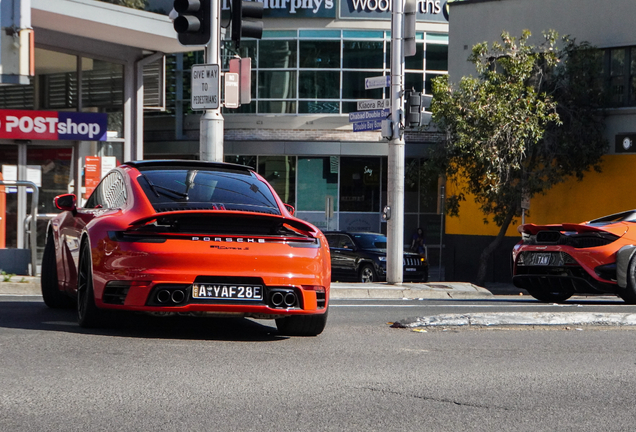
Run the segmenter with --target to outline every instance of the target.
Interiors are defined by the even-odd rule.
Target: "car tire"
[[[618,294],[626,303],[631,304],[636,304],[636,255],[630,259],[627,271],[627,281],[625,289],[619,289]]]
[[[366,283],[376,282],[377,281],[377,277],[374,269],[372,265],[370,264],[365,264],[360,268],[359,275],[359,282]]]
[[[59,308],[69,308],[73,306],[73,300],[60,290],[57,272],[57,267],[54,241],[52,233],[48,235],[43,254],[41,269],[41,291],[44,303],[50,308],[58,309]]]
[[[80,327],[85,328],[95,328],[103,325],[103,318],[104,312],[99,309],[95,304],[93,285],[92,263],[90,250],[88,243],[84,243],[81,248],[78,270],[77,303],[77,314]]]
[[[275,320],[277,328],[280,334],[287,336],[316,336],[322,333],[326,325],[328,314],[328,310],[324,314],[314,315],[307,315],[303,316],[299,315],[291,316],[283,318],[279,318]]]
[[[427,270],[426,268],[424,275],[423,274],[421,282],[425,283],[428,282],[429,276],[428,268]]]
[[[557,291],[542,289],[530,288],[526,288],[529,294],[536,299],[543,302],[547,302],[558,303],[563,302],[568,299],[573,295],[573,292],[568,290],[561,291]]]

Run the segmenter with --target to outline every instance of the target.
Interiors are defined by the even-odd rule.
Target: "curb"
[[[433,283],[413,283],[398,285],[392,285],[385,283],[331,283],[331,299],[462,299],[492,297],[492,293],[486,289],[469,283],[449,282],[437,282]],[[39,278],[28,277],[25,282],[0,282],[0,295],[32,296],[41,294],[40,282]]]
[[[446,283],[440,282],[434,283],[423,283],[413,284],[391,285],[384,283],[352,283],[348,284],[340,283],[332,283],[330,298],[333,299],[451,299],[460,298],[462,299],[492,297],[492,293],[486,289],[469,283],[450,282]]]
[[[539,312],[527,312],[515,313],[499,312],[497,313],[480,313],[455,315],[449,314],[424,317],[412,317],[397,321],[391,325],[395,328],[442,327],[469,327],[520,326],[583,326],[587,325],[594,326],[636,326],[636,313],[595,313],[561,312],[557,313]]]

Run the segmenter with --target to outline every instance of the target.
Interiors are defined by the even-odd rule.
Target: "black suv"
[[[324,233],[330,246],[332,273],[332,281],[338,281],[353,280],[361,282],[373,282],[386,280],[386,250],[387,240],[385,235],[379,233],[363,232],[355,232],[329,231]],[[403,259],[403,281],[408,282],[428,282],[428,264],[425,256],[410,252],[404,252]]]

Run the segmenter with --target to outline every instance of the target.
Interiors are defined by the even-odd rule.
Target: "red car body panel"
[[[264,317],[325,314],[328,308],[331,274],[329,250],[326,239],[316,227],[291,215],[271,186],[259,175],[252,171],[250,181],[259,182],[271,191],[279,214],[272,214],[222,209],[190,209],[157,212],[139,183],[141,173],[135,163],[129,163],[115,169],[124,180],[126,200],[121,208],[81,208],[64,211],[51,220],[49,234],[53,236],[59,289],[71,296],[77,295],[81,245],[89,244],[92,267],[92,287],[97,308],[152,312],[203,312]],[[234,298],[208,300],[193,298],[193,283],[211,284],[218,279],[229,286],[257,285],[262,285],[263,297],[262,301]],[[185,301],[162,305],[156,301],[158,290],[165,286],[171,290],[176,286],[185,293]],[[291,307],[274,307],[271,297],[276,290],[295,293],[296,301]],[[159,229],[164,222],[179,227],[180,231],[164,232]],[[215,233],[214,226],[239,226],[238,233],[222,229]],[[278,227],[282,232],[264,232],[268,226]],[[187,227],[186,220],[205,228]],[[193,168],[204,169],[200,163]],[[226,164],[216,164],[225,169]]]

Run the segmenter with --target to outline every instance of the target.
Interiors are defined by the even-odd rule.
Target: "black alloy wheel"
[[[364,264],[361,268],[359,272],[359,281],[363,283],[369,283],[377,281],[377,277],[374,269],[372,265],[370,264]]]
[[[64,293],[60,291],[57,270],[54,240],[52,233],[49,233],[42,257],[41,276],[41,290],[44,303],[50,308],[70,308],[74,305],[72,299]]]
[[[93,285],[92,264],[90,248],[86,242],[81,246],[78,270],[77,305],[77,314],[80,327],[87,328],[93,328],[102,326],[103,312],[96,307],[94,299]]]
[[[631,304],[636,304],[636,254],[630,260],[627,271],[627,281],[626,288],[622,289],[619,286],[618,290],[618,294],[626,303]]]

